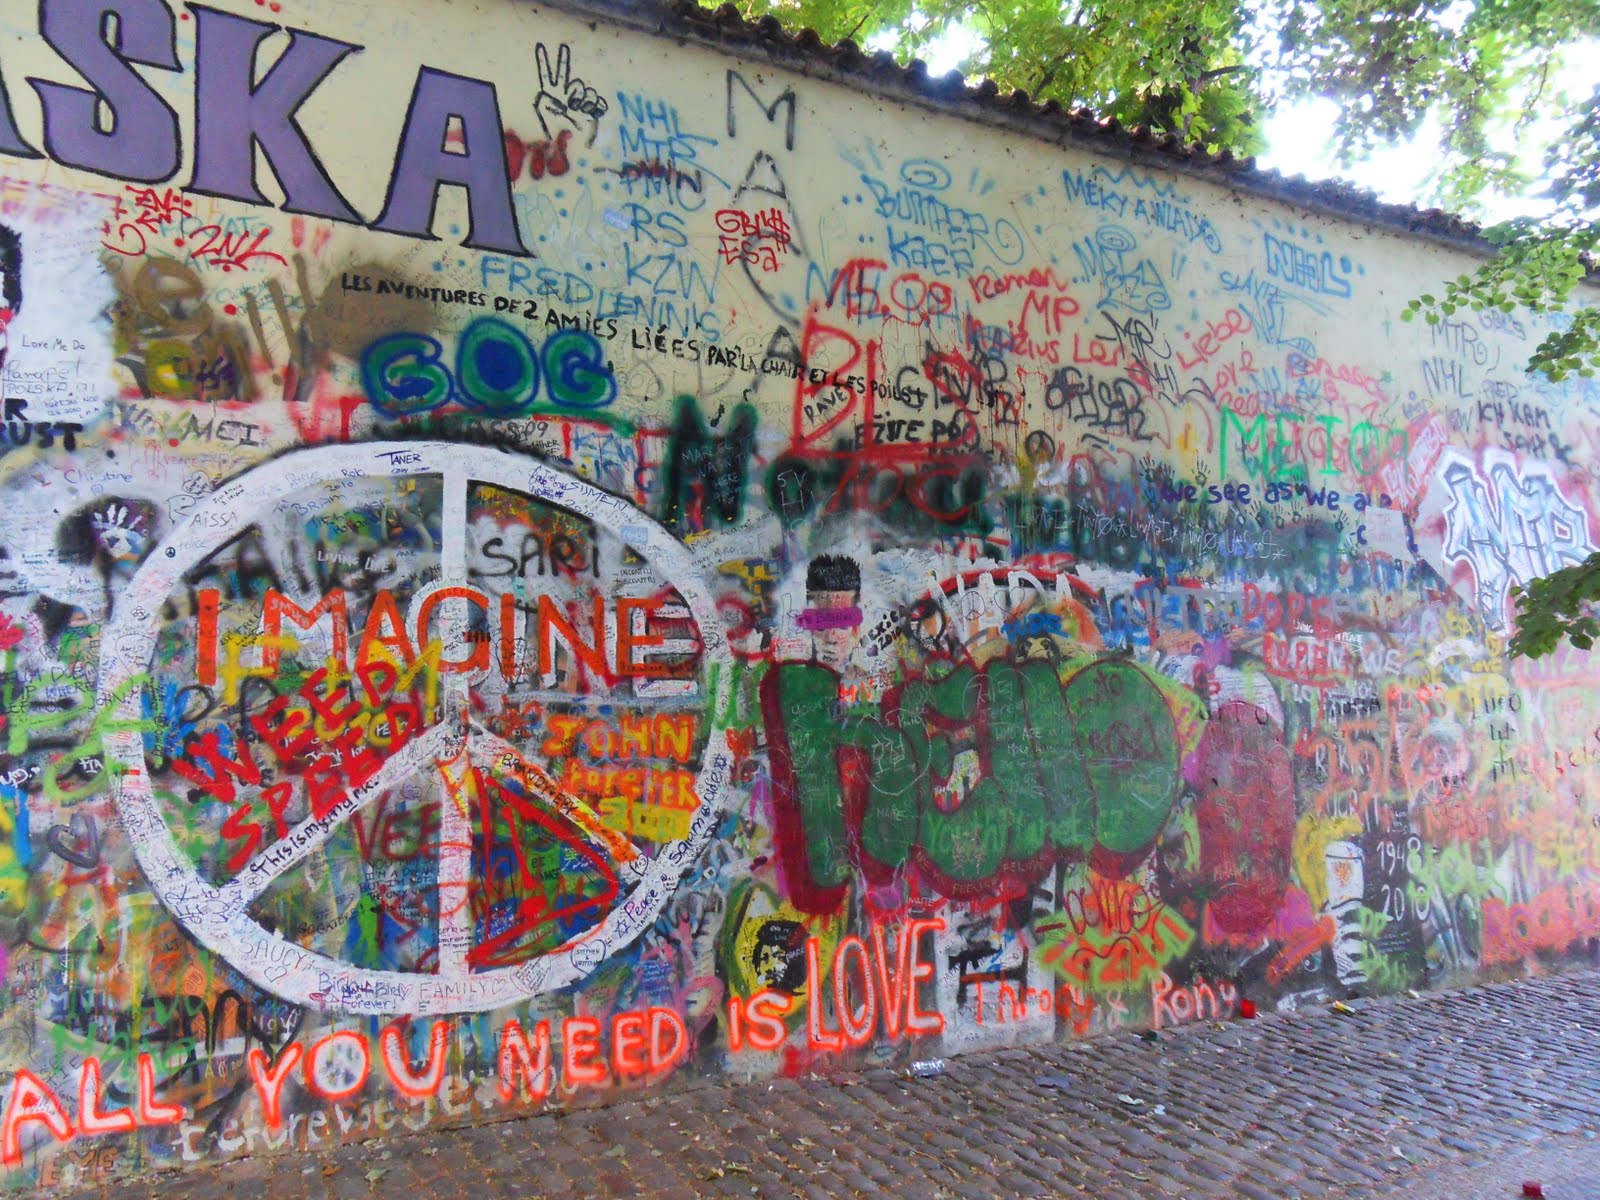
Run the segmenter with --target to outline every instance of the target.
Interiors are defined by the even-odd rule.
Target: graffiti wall
[[[1522,374],[1547,319],[1515,311],[1402,324],[1407,300],[1473,265],[1468,250],[1382,217],[1270,200],[1249,172],[1069,138],[1066,123],[918,93],[916,79],[862,77],[745,34],[738,54],[660,14],[661,29],[507,0],[455,7],[418,0],[47,0],[0,14],[0,1152],[9,1185],[57,1185],[609,1099],[706,1077],[767,1078],[1218,1018],[1533,970],[1591,950],[1600,931],[1600,709],[1589,660],[1507,661],[1510,588],[1586,555],[1600,540],[1600,388]]]

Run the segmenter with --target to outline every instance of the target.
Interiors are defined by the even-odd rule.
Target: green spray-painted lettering
[[[1105,660],[1080,669],[1063,682],[1051,663],[994,661],[981,668],[966,663],[939,677],[914,679],[890,690],[875,711],[838,705],[838,676],[817,664],[787,664],[772,671],[763,683],[764,703],[775,737],[774,778],[781,815],[793,836],[781,840],[798,898],[815,912],[833,908],[856,869],[876,882],[914,860],[946,894],[961,896],[1027,886],[1057,860],[1092,857],[1102,869],[1119,871],[1149,848],[1171,812],[1180,782],[1173,721],[1159,688],[1132,663]]]

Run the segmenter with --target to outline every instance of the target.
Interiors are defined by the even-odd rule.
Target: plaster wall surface
[[[54,1186],[606,1099],[709,1075],[758,1079],[1150,1027],[1537,970],[1591,949],[1600,930],[1600,718],[1588,659],[1508,662],[1509,589],[1595,549],[1596,386],[1530,379],[1521,366],[1550,325],[1522,311],[1402,323],[1407,300],[1476,264],[1468,250],[1132,157],[1114,157],[778,64],[582,13],[513,2],[47,0],[0,13],[0,1080],[0,1150],[9,1183]]]

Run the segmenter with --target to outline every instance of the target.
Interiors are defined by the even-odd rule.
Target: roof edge
[[[827,46],[813,29],[789,30],[771,15],[750,22],[729,2],[714,10],[687,0],[548,0],[549,6],[588,19],[598,18],[655,36],[761,56],[777,66],[926,109],[1017,132],[1053,144],[1178,173],[1343,220],[1373,225],[1487,258],[1499,252],[1474,222],[1446,211],[1385,202],[1369,191],[1338,180],[1316,181],[1256,167],[1254,158],[1240,158],[1227,150],[1214,154],[1177,137],[1101,118],[1088,109],[1068,109],[1055,100],[1037,103],[1025,92],[1002,93],[990,80],[971,87],[958,71],[934,78],[920,59],[902,67],[887,50],[870,54],[850,40]]]

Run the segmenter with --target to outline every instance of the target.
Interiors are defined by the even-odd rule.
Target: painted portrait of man
[[[812,634],[814,662],[841,671],[845,668],[858,641],[862,617],[859,605],[861,597],[861,572],[859,564],[849,556],[826,554],[818,557],[809,564],[806,582],[806,608],[800,623]]]
[[[754,974],[764,988],[792,995],[804,987],[806,979],[805,947],[807,934],[804,926],[795,921],[771,919],[762,924],[756,937],[753,959]]]

